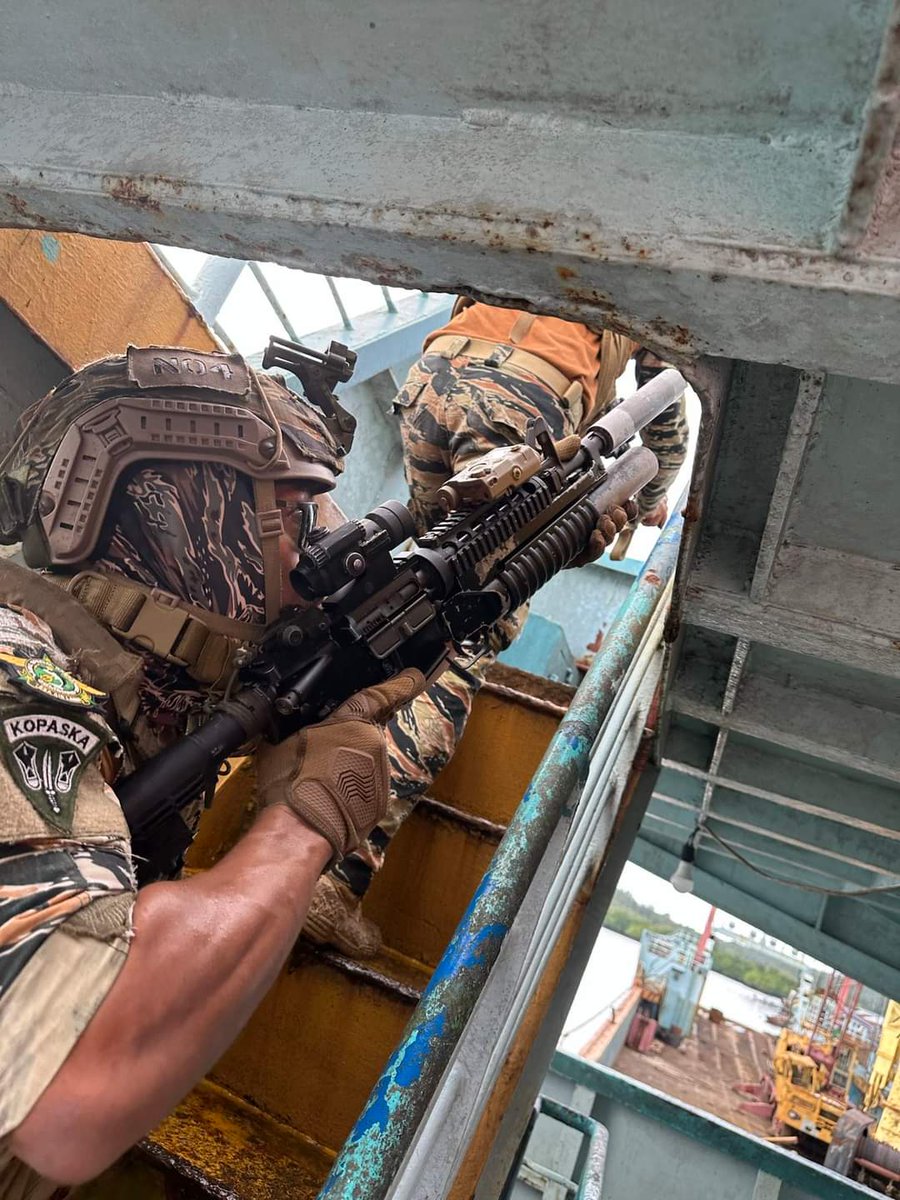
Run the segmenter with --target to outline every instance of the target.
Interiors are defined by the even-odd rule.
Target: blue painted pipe
[[[427,988],[321,1190],[319,1200],[383,1200],[438,1085],[556,827],[571,798],[587,779],[590,750],[663,592],[676,567],[683,520],[677,511],[667,524],[642,571],[619,610],[508,827],[490,865],[438,965]]]

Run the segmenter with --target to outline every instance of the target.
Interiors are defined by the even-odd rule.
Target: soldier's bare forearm
[[[11,1139],[13,1152],[40,1173],[63,1184],[77,1184],[96,1175],[157,1124],[230,1045],[275,978],[301,928],[317,878],[333,852],[327,841],[302,823],[288,808],[277,806],[265,810],[243,840],[211,870],[182,881],[154,884],[140,893],[135,909],[135,937],[122,972],[59,1072]]]

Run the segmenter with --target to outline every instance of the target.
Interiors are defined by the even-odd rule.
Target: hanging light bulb
[[[693,866],[695,857],[694,842],[697,832],[696,828],[682,848],[679,863],[670,878],[670,882],[677,892],[684,893],[692,893],[694,886],[694,875]]]

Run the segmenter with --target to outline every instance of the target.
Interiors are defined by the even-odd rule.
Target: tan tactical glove
[[[261,805],[286,804],[306,823],[329,840],[338,858],[353,850],[385,815],[389,797],[389,772],[384,724],[425,687],[426,679],[419,670],[409,669],[387,682],[363,690],[345,702],[331,716],[275,746],[266,746],[258,759],[257,779]]]
[[[592,533],[587,548],[568,565],[571,567],[580,567],[599,559],[608,547],[629,522],[637,517],[638,507],[635,501],[629,500],[622,506],[615,505],[608,509],[599,520],[597,528]],[[576,454],[580,448],[581,442],[578,435],[570,435],[553,443],[561,462],[565,462]]]

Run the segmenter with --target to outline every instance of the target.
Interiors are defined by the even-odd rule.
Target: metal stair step
[[[526,790],[536,769],[574,694],[575,688],[532,675],[519,669],[496,663],[489,669],[486,681],[475,700],[465,733],[453,758],[436,779],[430,793],[434,799],[500,825],[507,824]]]
[[[431,798],[423,798],[398,832],[385,857],[385,862],[363,903],[363,913],[378,924],[389,948],[429,968],[435,967],[483,875],[504,832],[504,827],[459,811]]]
[[[188,1200],[286,1200],[315,1200],[333,1160],[333,1155],[251,1105],[237,1099],[218,1086],[206,1082],[199,1085],[149,1137],[100,1178],[74,1192],[73,1200]]]
[[[209,1079],[283,1123],[301,1132],[320,1146],[336,1150],[343,1143],[391,1051],[396,1045],[429,975],[415,964],[387,952],[361,964],[330,951],[318,950],[301,939],[288,963],[239,1037],[209,1073]]]

